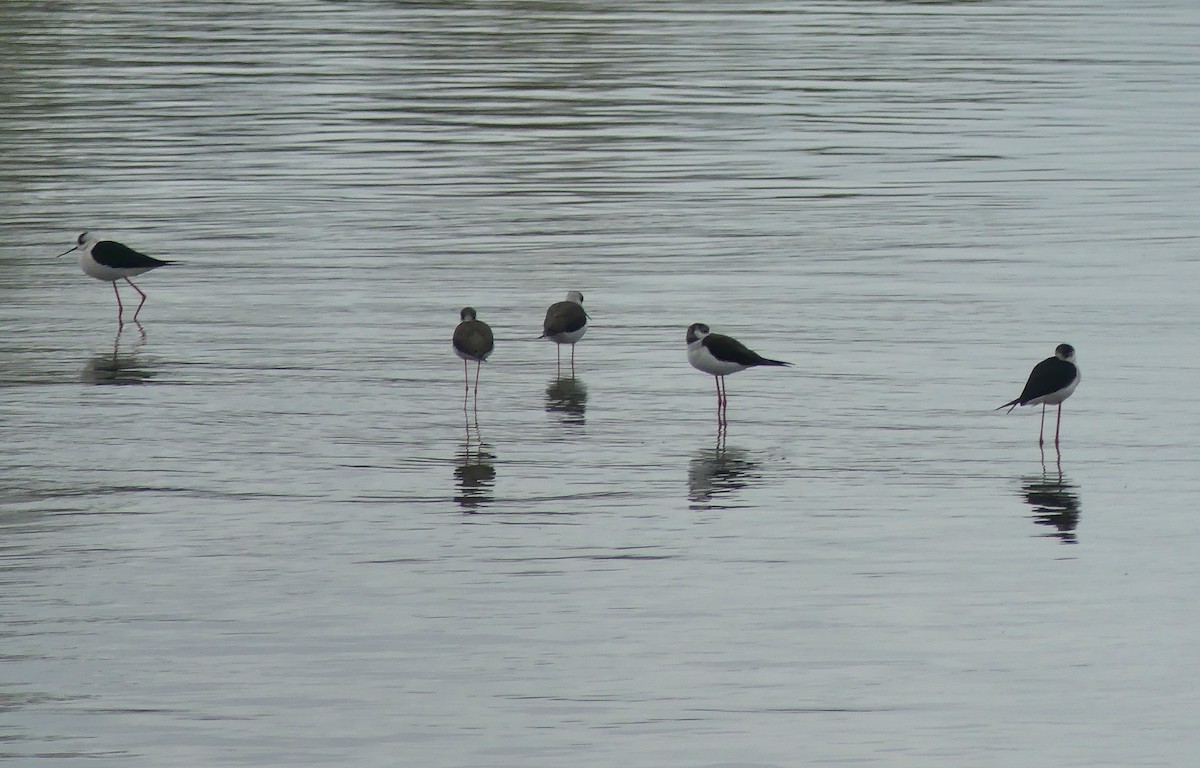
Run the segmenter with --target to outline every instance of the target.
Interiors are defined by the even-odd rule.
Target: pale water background
[[[1200,307],[1200,8],[1194,1],[866,2],[42,2],[5,0],[0,12],[0,760],[16,765],[163,766],[1183,766],[1200,757],[1200,521],[1198,311]],[[87,228],[181,264],[143,276],[143,323],[118,336],[112,291],[57,255]],[[1038,454],[1036,411],[992,412],[1062,340],[1076,345],[1085,381],[1065,408],[1062,453]],[[728,434],[718,434],[712,382],[685,364],[683,331],[697,320],[798,365],[731,376]],[[578,349],[575,381],[556,378],[553,346],[535,340],[546,305],[579,288],[594,322]],[[499,338],[473,411],[448,340],[464,304],[474,305]]]

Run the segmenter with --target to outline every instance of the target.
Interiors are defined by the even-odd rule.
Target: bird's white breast
[[[1027,404],[1032,405],[1040,404],[1059,405],[1074,392],[1081,380],[1081,374],[1076,364],[1076,375],[1072,382],[1067,386],[1057,391],[1032,400]]]
[[[92,256],[89,249],[80,250],[79,263],[82,271],[89,276],[99,280],[111,282],[123,278],[133,277],[147,271],[153,267],[120,268],[108,267],[97,262]]]
[[[714,376],[725,376],[745,369],[747,366],[732,362],[719,360],[702,344],[704,340],[700,339],[688,345],[687,355],[689,363],[696,369]]]
[[[565,332],[555,334],[551,334],[548,338],[558,344],[575,344],[583,337],[587,329],[587,324],[575,331]]]

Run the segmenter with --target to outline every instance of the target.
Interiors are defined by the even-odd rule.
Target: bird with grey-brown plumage
[[[478,320],[476,310],[471,307],[464,307],[460,312],[460,322],[455,329],[452,340],[454,351],[464,362],[464,389],[469,392],[468,361],[475,361],[477,365],[475,381],[476,398],[478,393],[479,374],[481,363],[487,360],[494,350],[494,336],[492,330],[485,322]]]
[[[586,334],[589,318],[582,306],[583,294],[578,291],[569,291],[566,300],[554,303],[547,310],[543,325],[543,332],[539,338],[546,338],[556,343],[557,363],[561,367],[561,345],[566,344],[571,345],[571,363],[572,377],[574,373],[574,345]]]

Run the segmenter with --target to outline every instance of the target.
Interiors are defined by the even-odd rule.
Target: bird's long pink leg
[[[125,278],[126,282],[141,296],[141,300],[135,313],[133,318],[136,322],[139,313],[146,300],[146,294],[128,278]],[[114,288],[115,286],[115,280],[114,282]]]
[[[1043,402],[1043,406],[1041,418],[1041,425],[1039,429],[1039,446],[1044,444],[1043,436],[1044,432],[1044,423],[1045,409],[1046,405]]]
[[[475,430],[479,431],[479,426],[478,422],[479,418],[479,366],[483,364],[478,360],[475,361],[475,421],[476,419]]]
[[[118,305],[118,318],[119,326],[123,326],[123,306],[116,281],[114,280],[112,284]]]
[[[469,444],[470,438],[470,419],[468,413],[468,392],[464,389],[463,411],[464,413],[464,422],[466,438]]]
[[[1059,431],[1061,423],[1062,403],[1058,404],[1058,414],[1056,422],[1055,442],[1056,448],[1059,444]]]
[[[463,360],[464,368],[464,392],[466,393],[469,389],[469,373],[468,364],[466,359]]]
[[[727,404],[728,400],[727,395],[727,386],[725,382],[725,376],[718,377],[720,385],[720,395],[718,417],[719,425],[724,425],[726,422]]]

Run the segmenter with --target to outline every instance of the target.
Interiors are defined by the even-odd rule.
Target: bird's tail
[[[763,358],[757,362],[758,365],[777,366],[782,366],[791,367],[793,364],[789,362]]]
[[[1007,407],[1008,411],[1006,412],[1011,412],[1016,406],[1020,404],[1020,398],[1017,398],[996,408],[995,410],[999,410]]]

